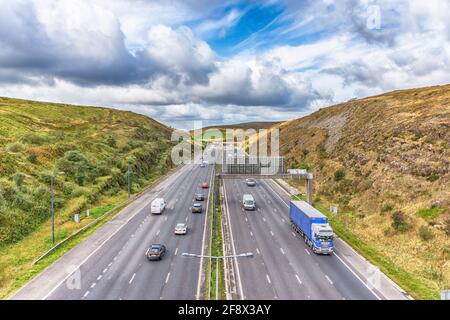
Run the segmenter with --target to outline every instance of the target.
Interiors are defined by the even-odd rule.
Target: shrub
[[[42,145],[45,141],[46,140],[42,137],[32,133],[28,133],[30,134],[26,134],[22,139],[22,141],[28,144],[35,145]]]
[[[408,230],[410,226],[409,225],[406,221],[406,217],[403,212],[399,211],[397,211],[393,213],[392,218],[393,222],[392,223],[392,227],[396,230],[400,231],[404,231]]]
[[[393,209],[393,205],[389,203],[384,203],[381,209],[382,212],[386,212],[394,210]]]
[[[419,229],[419,235],[422,240],[426,241],[431,240],[434,236],[431,229],[427,226],[426,225],[422,225]]]
[[[22,186],[25,179],[25,175],[21,173],[16,173],[15,175],[14,173],[13,179],[15,183],[18,188]]]
[[[107,140],[106,141],[107,145],[113,148],[117,147],[116,146],[116,139],[112,136],[108,136]]]
[[[341,170],[337,170],[334,175],[334,178],[336,182],[343,180],[345,176],[345,171]]]
[[[23,145],[20,143],[15,143],[11,145],[10,145],[8,150],[11,152],[16,153],[23,151]]]
[[[37,162],[37,154],[35,152],[31,152],[33,153],[29,154],[28,159],[29,162],[33,164],[36,164]]]

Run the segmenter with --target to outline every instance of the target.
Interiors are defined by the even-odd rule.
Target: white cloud
[[[182,126],[194,119],[204,119],[210,122],[230,122],[280,120],[295,117],[333,102],[399,89],[450,83],[450,2],[437,0],[400,0],[394,4],[388,0],[370,1],[315,1],[311,2],[283,1],[287,11],[257,34],[244,41],[243,51],[229,57],[220,57],[204,39],[226,36],[228,30],[246,16],[242,9],[225,9],[221,1],[172,1],[168,3],[139,0],[74,0],[70,1],[54,0],[0,0],[0,95],[72,103],[112,106],[144,113],[166,122]],[[366,25],[368,4],[378,4],[381,9],[382,30],[369,30]],[[268,35],[275,35],[279,45],[267,44]],[[221,18],[217,18],[217,8],[224,10]],[[193,29],[186,25],[198,20]],[[305,41],[291,40],[306,37]]]

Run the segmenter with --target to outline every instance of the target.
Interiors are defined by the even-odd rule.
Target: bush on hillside
[[[117,144],[116,139],[112,136],[108,136],[108,137],[106,141],[107,145],[113,148],[115,148]]]
[[[9,146],[8,150],[11,152],[16,153],[23,151],[23,149],[24,149],[22,144],[20,143],[13,143],[13,144]]]
[[[45,141],[46,140],[42,137],[36,134],[31,133],[27,133],[29,134],[24,135],[22,139],[23,142],[27,144],[34,145],[42,145]]]
[[[334,174],[334,178],[336,182],[343,180],[345,176],[345,171],[341,170],[336,170]]]
[[[401,211],[397,211],[393,213],[392,218],[392,226],[395,230],[400,231],[405,231],[409,229],[410,227],[406,220],[406,218],[405,214]]]
[[[29,162],[33,164],[37,164],[37,154],[34,152],[33,152],[29,154],[28,158],[27,158]]]
[[[22,173],[19,172],[13,175],[13,180],[18,188],[20,188],[22,186],[25,179],[25,175]]]
[[[419,235],[422,240],[426,241],[430,240],[434,238],[434,234],[433,234],[431,229],[427,226],[426,225],[422,225],[419,229]]]

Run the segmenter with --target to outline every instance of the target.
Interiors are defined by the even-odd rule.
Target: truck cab
[[[334,234],[332,229],[327,222],[327,224],[312,224],[313,245],[313,249],[316,253],[327,254],[331,253],[333,250],[334,244],[333,246]]]
[[[307,245],[317,254],[330,254],[333,252],[334,244],[334,234],[332,229],[328,223],[327,217],[322,213],[311,205],[304,201],[291,201],[290,204],[290,214],[289,212],[292,227],[296,231],[304,238]]]

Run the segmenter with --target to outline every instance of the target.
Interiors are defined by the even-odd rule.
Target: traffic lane
[[[199,279],[198,278],[200,270],[200,259],[196,258],[187,258],[180,255],[184,252],[202,254],[202,250],[204,235],[207,211],[209,207],[209,196],[211,191],[213,175],[213,166],[212,165],[200,169],[204,172],[204,176],[197,185],[195,193],[203,193],[205,196],[205,200],[201,202],[203,207],[203,212],[200,214],[188,212],[187,217],[188,230],[187,235],[177,236],[179,240],[176,248],[177,256],[170,275],[162,294],[162,299],[168,299],[177,300],[181,299],[186,300],[196,298]],[[199,187],[200,182],[207,182],[211,186],[207,191]],[[195,201],[193,193],[191,199],[191,206]]]
[[[279,245],[279,249],[288,260],[297,281],[301,283],[301,287],[305,294],[304,299],[311,299],[315,300],[319,299],[336,300],[344,299],[344,297],[335,287],[327,274],[322,272],[320,267],[321,259],[316,261],[312,259],[312,254],[305,244],[301,237],[292,231],[289,221],[284,214],[286,210],[283,203],[276,201],[272,192],[264,188],[265,180],[259,180],[256,188],[257,190],[255,200],[264,207],[263,212],[264,212],[263,221]]]
[[[178,204],[184,202],[190,191],[184,187],[190,185],[201,173],[198,169],[194,169],[180,185],[177,180],[175,187],[175,191],[164,196],[168,204],[166,209],[161,216],[152,216],[161,222],[158,230],[154,229],[145,236],[147,230],[143,230],[144,236],[136,240],[137,248],[132,248],[128,250],[127,255],[118,266],[117,275],[111,274],[112,282],[115,286],[106,297],[108,299],[159,299],[164,285],[165,277],[170,267],[167,263],[171,259],[172,247],[176,245],[175,240],[168,236],[173,232],[174,225],[180,218],[181,211]],[[152,262],[148,262],[145,253],[151,243],[160,243],[166,245],[167,249],[166,255],[162,261]],[[121,282],[115,281],[119,277],[123,277]],[[150,282],[152,287],[147,287]],[[131,265],[131,269],[126,266]],[[140,285],[144,282],[145,286]]]
[[[122,251],[124,244],[129,244],[130,237],[139,227],[144,222],[152,227],[157,227],[156,223],[158,217],[149,215],[149,204],[154,197],[149,197],[148,202],[136,215],[105,243],[102,246],[99,250],[84,263],[80,266],[79,271],[72,276],[75,278],[80,275],[80,287],[76,287],[72,290],[64,283],[58,287],[56,291],[48,298],[53,299],[79,299],[86,298],[93,292],[99,292],[101,298],[102,290],[99,290],[100,284],[98,281],[105,277],[105,271],[110,270],[111,262],[117,262],[118,253]],[[188,178],[192,168],[188,168],[174,180],[179,183]],[[174,192],[174,187],[164,188],[159,195]],[[90,290],[95,288],[90,288],[95,282],[98,290]]]
[[[278,234],[273,230],[271,225],[267,218],[270,214],[269,210],[271,209],[260,195],[257,187],[248,187],[243,180],[234,180],[235,186],[241,196],[246,193],[252,194],[256,202],[257,208],[255,211],[245,211],[244,215],[249,229],[252,233],[252,238],[256,240],[257,247],[261,255],[264,259],[267,271],[266,280],[270,282],[276,293],[276,297],[280,299],[289,300],[308,299],[308,293],[302,284],[285,251],[284,244],[280,243]]]
[[[314,254],[307,246],[301,237],[298,237],[300,241],[298,241],[303,248],[311,253],[310,257],[314,262],[316,266],[320,269],[321,273],[327,276],[326,278],[337,290],[343,299],[356,300],[372,300],[377,298],[372,291],[368,288],[366,284],[356,277],[352,270],[337,257],[337,252],[329,256],[325,256]],[[282,217],[284,220],[289,221],[289,202],[284,200],[287,197],[281,197],[278,191],[280,191],[273,181],[263,181],[261,185],[264,191],[268,196],[272,195],[272,202],[278,209],[278,216]]]
[[[232,240],[235,246],[236,254],[247,252],[254,252],[254,258],[238,258],[236,262],[239,267],[239,275],[242,285],[243,299],[253,300],[262,299],[267,300],[276,299],[277,295],[273,287],[267,280],[266,276],[268,271],[265,265],[263,256],[256,250],[257,246],[254,239],[251,236],[248,226],[245,221],[245,216],[242,209],[241,196],[232,180],[224,180],[224,190],[226,197],[226,204],[229,214],[229,223],[233,236]]]

